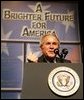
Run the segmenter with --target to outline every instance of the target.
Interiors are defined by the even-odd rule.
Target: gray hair
[[[58,41],[60,46],[60,41],[56,33],[48,33],[44,35],[40,38],[40,44],[39,42],[40,46],[42,46],[44,42],[44,38],[47,36],[52,36],[56,38]]]

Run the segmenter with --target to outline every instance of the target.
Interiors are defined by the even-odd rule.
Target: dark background
[[[81,44],[82,56],[82,63],[83,61],[83,57],[84,59],[83,54],[84,54],[83,51],[83,37],[84,29],[83,31],[84,26],[83,28],[84,17],[82,16],[84,16],[83,11],[83,5],[84,7],[82,0],[79,0],[78,2],[78,6],[79,18],[79,26],[80,34]]]

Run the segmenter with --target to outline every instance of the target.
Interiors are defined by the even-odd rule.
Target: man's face
[[[57,39],[53,36],[47,36],[44,38],[44,42],[42,46],[41,47],[42,53],[46,56],[52,58],[50,57],[55,57],[55,55],[54,50],[59,47],[59,43]]]

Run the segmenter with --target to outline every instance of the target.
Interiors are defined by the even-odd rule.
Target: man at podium
[[[66,54],[67,56],[68,50],[66,48],[61,51],[63,52],[59,53],[60,42],[58,36],[57,37],[56,33],[52,33],[51,35],[51,33],[47,33],[47,34],[42,36],[40,40],[40,48],[42,52],[42,55],[39,57],[38,58],[33,54],[32,53],[28,55],[27,60],[28,58],[28,62],[38,62],[53,63],[71,63],[71,61],[66,59],[65,58]]]

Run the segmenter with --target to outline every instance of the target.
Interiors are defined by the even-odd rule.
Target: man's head
[[[60,42],[57,36],[55,35],[57,34],[51,34],[49,33],[45,35],[41,38],[40,43],[40,47],[42,51],[43,54],[47,57],[51,58],[55,57],[54,49],[55,50],[57,48],[59,48]]]

